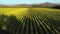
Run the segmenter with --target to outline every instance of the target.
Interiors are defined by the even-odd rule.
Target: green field
[[[0,29],[7,30],[13,34],[60,34],[60,10],[58,9],[44,8],[0,8]]]

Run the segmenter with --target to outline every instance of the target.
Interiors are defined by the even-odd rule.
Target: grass
[[[27,12],[28,8],[0,8],[0,13],[8,15],[21,15],[25,14]],[[22,14],[22,13],[23,13],[24,14]]]
[[[3,30],[6,29],[6,30],[8,29],[10,33],[11,32],[12,34],[60,34],[60,10],[59,9],[52,9],[52,8],[0,8],[0,24],[2,24],[1,27]],[[4,16],[4,15],[6,15]],[[3,26],[3,25],[5,25]],[[4,26],[6,26],[4,27]],[[2,19],[1,18],[2,18]]]

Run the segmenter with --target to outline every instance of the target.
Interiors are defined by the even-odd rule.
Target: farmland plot
[[[44,8],[12,8],[14,9],[10,8],[3,8],[1,9],[0,7],[0,14],[3,14],[8,15],[6,17],[7,20],[6,21],[4,20],[0,19],[0,24],[4,25],[5,26],[5,31],[6,30],[7,30],[13,34],[60,34],[60,10],[56,9],[52,9]],[[6,24],[1,24],[4,23],[5,23],[6,22]],[[1,27],[3,30],[4,28],[2,28],[3,26]],[[0,16],[1,19],[2,17],[2,16]],[[3,13],[3,11],[4,11],[4,12]],[[4,17],[6,16],[3,16]],[[6,18],[3,18],[4,19]]]

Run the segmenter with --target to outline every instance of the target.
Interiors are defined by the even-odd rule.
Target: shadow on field
[[[50,26],[54,26],[51,28],[55,27],[60,33],[60,21],[52,19],[52,18],[49,19],[50,18],[46,18],[50,21],[48,22],[52,25]]]
[[[60,27],[60,21],[55,20],[51,18],[49,18],[51,19],[47,18],[51,24],[53,24],[57,26],[58,27]]]
[[[11,34],[13,33],[9,32],[9,28],[12,24],[13,23],[18,21],[16,17],[16,16],[13,15],[9,16],[2,14],[4,15],[0,15],[0,34]]]

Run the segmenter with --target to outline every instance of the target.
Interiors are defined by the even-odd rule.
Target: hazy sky
[[[0,4],[5,4],[9,5],[18,4],[27,4],[38,3],[48,2],[55,3],[60,3],[60,0],[0,0]]]

